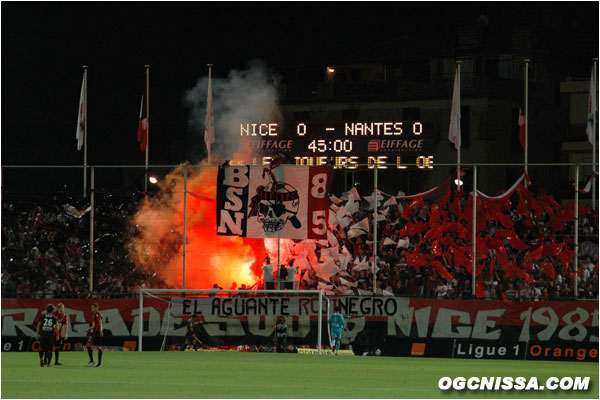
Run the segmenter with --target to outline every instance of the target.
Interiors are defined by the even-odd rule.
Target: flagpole
[[[209,89],[208,89],[211,93],[211,98],[212,96],[211,73],[213,64],[207,64],[207,65],[209,69]],[[208,162],[210,166],[211,163],[211,143],[207,143],[208,158]],[[209,112],[208,107],[210,106],[212,109],[212,103],[211,105],[207,104],[207,112]],[[278,252],[278,264],[279,262],[279,250]],[[211,130],[215,128],[211,126]],[[279,237],[278,239],[278,244],[279,242]],[[211,121],[212,124],[212,118],[210,121]],[[279,265],[276,267],[279,268]]]
[[[94,185],[95,171],[93,165],[91,168],[91,190],[90,213],[90,229],[89,227],[90,235],[90,249],[89,272],[89,287],[90,295],[93,291],[94,285],[93,286],[94,266],[94,237],[95,209],[94,199],[95,201],[95,192],[94,194],[95,183]]]
[[[188,164],[186,162],[183,166],[183,227],[183,250],[182,257],[183,263],[182,268],[183,266],[182,275],[182,288],[185,289],[186,287],[186,242],[187,220],[187,168]]]
[[[83,198],[87,198],[87,97],[88,81],[87,77],[88,75],[88,66],[84,65],[83,67],[84,71],[84,150],[83,173]]]
[[[462,139],[461,137],[461,142],[457,150],[457,191],[461,191],[461,184],[460,163],[460,152],[462,145]],[[461,88],[460,81],[460,68],[462,61],[458,60],[460,61],[456,61],[458,74],[457,72],[457,77],[458,85],[457,83],[458,94],[459,104],[460,102],[460,92]],[[460,131],[460,118],[458,122],[459,129]],[[460,108],[459,106],[458,114],[460,115]]]
[[[476,295],[476,258],[476,220],[476,212],[477,184],[477,165],[473,165],[473,200],[472,209],[473,207],[472,218],[473,222],[472,223],[472,295]]]
[[[374,168],[374,193],[375,199],[374,208],[373,237],[373,265],[372,269],[373,281],[373,295],[376,295],[376,269],[377,247],[377,211],[378,197],[377,193],[378,189],[378,163],[375,163]]]
[[[579,164],[575,164],[575,198],[574,221],[574,270],[575,272],[573,286],[574,284],[574,297],[577,298],[578,294],[578,262],[579,240],[578,231],[579,225],[578,221],[579,217],[578,213],[579,203]]]
[[[146,71],[146,137],[145,160],[145,179],[144,190],[147,194],[148,177],[149,157],[149,127],[150,123],[149,112],[149,85],[150,65],[145,65]]]
[[[530,60],[525,58],[525,102],[524,106],[525,112],[525,144],[524,155],[525,173],[529,174],[528,173],[528,79],[529,75],[528,71],[528,67]],[[525,180],[524,184],[526,189],[528,187],[527,180]]]
[[[278,230],[277,235],[277,263],[276,267],[277,275],[277,280],[275,281],[276,287],[277,290],[281,290],[280,266],[281,265],[280,254],[281,230]],[[279,172],[281,168],[277,168],[277,179],[280,183],[282,180],[281,173]],[[210,144],[208,145],[209,153],[209,164],[210,162]],[[209,73],[209,80],[210,78],[210,71]],[[272,159],[271,162],[273,161]]]
[[[593,149],[592,156],[593,154],[592,167],[592,174],[597,170],[596,163],[596,153],[597,149],[596,136],[596,130],[598,125],[597,117],[597,113],[594,113],[593,118],[593,138],[592,143]],[[593,77],[594,81],[593,96],[596,96],[597,84],[597,76],[596,78],[597,70],[597,66],[598,58],[593,58]],[[596,209],[596,179],[592,179],[592,209]],[[597,108],[598,101],[595,102]]]

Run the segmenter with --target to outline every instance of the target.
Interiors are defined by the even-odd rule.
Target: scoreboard
[[[253,164],[267,162],[274,156],[281,154],[290,162],[300,165],[319,165],[331,163],[337,168],[353,169],[366,165],[370,168],[406,168],[411,165],[420,168],[433,168],[433,143],[432,124],[419,121],[381,121],[363,122],[350,121],[346,122],[301,122],[285,125],[275,122],[263,122],[241,123],[239,129],[241,153],[252,157]]]

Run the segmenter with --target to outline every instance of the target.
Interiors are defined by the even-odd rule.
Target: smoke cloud
[[[187,288],[211,288],[215,283],[224,288],[233,288],[242,284],[249,286],[257,283],[262,275],[261,265],[266,253],[273,253],[276,249],[276,242],[267,243],[260,239],[250,239],[231,236],[217,236],[216,231],[216,182],[217,168],[207,166],[207,160],[202,160],[197,166],[187,168],[187,178],[184,195],[183,166],[176,168],[160,181],[158,193],[143,200],[133,218],[138,233],[128,244],[129,253],[138,268],[153,274],[154,278],[147,286],[155,287],[157,282],[163,281],[167,286],[181,287],[184,280],[183,267],[185,263],[185,284]],[[240,123],[273,122],[281,123],[282,118],[278,108],[277,92],[272,83],[266,66],[258,61],[252,61],[244,71],[232,70],[226,78],[212,77],[213,103],[215,122],[215,143],[212,149],[216,157],[212,160],[213,164],[222,158],[231,158],[238,152],[240,144]],[[208,75],[199,79],[194,87],[185,92],[184,103],[190,109],[189,121],[190,128],[198,133],[198,141],[202,142],[207,98]],[[186,246],[184,256],[184,197],[185,201]]]
[[[240,123],[273,122],[282,123],[283,119],[279,110],[277,91],[272,82],[271,75],[264,63],[255,59],[249,63],[245,70],[233,70],[224,78],[216,77],[214,67],[212,77],[213,106],[215,122],[215,143],[212,147],[212,152],[217,154],[224,158],[231,158],[239,150],[240,140]],[[185,93],[184,103],[190,110],[188,125],[195,132],[200,132],[203,139],[207,101],[208,76],[204,76],[197,81],[196,85]]]

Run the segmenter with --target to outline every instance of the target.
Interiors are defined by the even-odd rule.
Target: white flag
[[[360,207],[359,203],[358,201],[350,200],[344,205],[344,209],[351,215],[359,211]]]
[[[364,219],[350,227],[350,229],[357,229],[362,230],[366,232],[369,232],[369,225],[368,218],[364,218]]]
[[[449,141],[455,144],[455,148],[457,149],[461,147],[461,140],[460,121],[461,117],[460,106],[460,92],[459,81],[458,68],[457,68],[455,77],[454,88],[453,92],[451,113],[449,131]]]
[[[397,244],[397,248],[408,248],[410,243],[407,237],[403,239],[399,239]]]
[[[383,245],[384,247],[390,245],[396,245],[397,243],[390,238],[388,237],[386,237],[383,243]]]
[[[79,152],[82,148],[84,140],[85,120],[85,71],[84,76],[82,83],[80,95],[80,99],[78,112],[77,127],[76,131],[77,149]]]
[[[211,70],[209,69],[208,91],[207,98],[207,106],[205,120],[205,125],[204,140],[207,147],[208,152],[209,156],[211,152],[211,145],[215,143],[214,121],[213,102],[212,93],[211,74]]]
[[[588,118],[586,130],[586,133],[588,137],[588,141],[593,145],[595,140],[596,122],[597,106],[595,94],[596,92],[596,79],[594,75],[594,70],[592,67],[592,74],[590,82],[589,96],[588,101]]]
[[[333,194],[331,194],[329,198],[331,202],[338,206],[340,204],[344,201]]]
[[[398,203],[396,198],[395,196],[391,196],[390,198],[383,203],[383,207],[384,206],[390,207],[396,205],[394,206],[398,207]]]

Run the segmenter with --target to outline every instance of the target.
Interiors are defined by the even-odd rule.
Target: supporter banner
[[[392,354],[406,343],[429,341],[440,343],[456,340],[455,354],[478,354],[476,348],[486,342],[496,346],[495,354],[500,354],[499,346],[504,346],[509,355],[511,345],[527,343],[531,358],[548,359],[572,359],[570,347],[575,355],[588,348],[586,359],[594,358],[591,350],[598,347],[598,304],[594,302],[514,302],[479,300],[446,300],[348,296],[329,299],[331,306],[339,305],[347,321],[342,339],[343,343],[366,349],[385,349],[385,354]],[[318,297],[217,297],[197,299],[173,299],[171,316],[167,318],[167,303],[156,299],[144,298],[143,321],[144,349],[159,349],[162,337],[168,332],[168,345],[182,345],[188,318],[194,313],[201,313],[206,321],[200,328],[199,337],[204,343],[210,345],[272,344],[275,321],[278,315],[285,315],[289,324],[289,344],[317,344]],[[91,314],[90,306],[94,301],[99,303],[108,342],[115,347],[137,339],[140,320],[139,299],[91,300],[67,300],[61,300],[65,305],[65,312],[70,322],[69,337],[73,343],[84,341]],[[2,344],[11,343],[11,348],[2,351],[31,350],[31,338],[35,336],[35,321],[50,301],[46,299],[2,299]],[[324,328],[322,342],[328,343],[328,332]]]
[[[217,234],[257,238],[272,237],[279,235],[283,238],[298,239],[327,239],[328,200],[332,175],[332,169],[326,166],[316,166],[312,167],[289,165],[281,165],[272,169],[260,166],[231,166],[219,168],[217,183]]]

